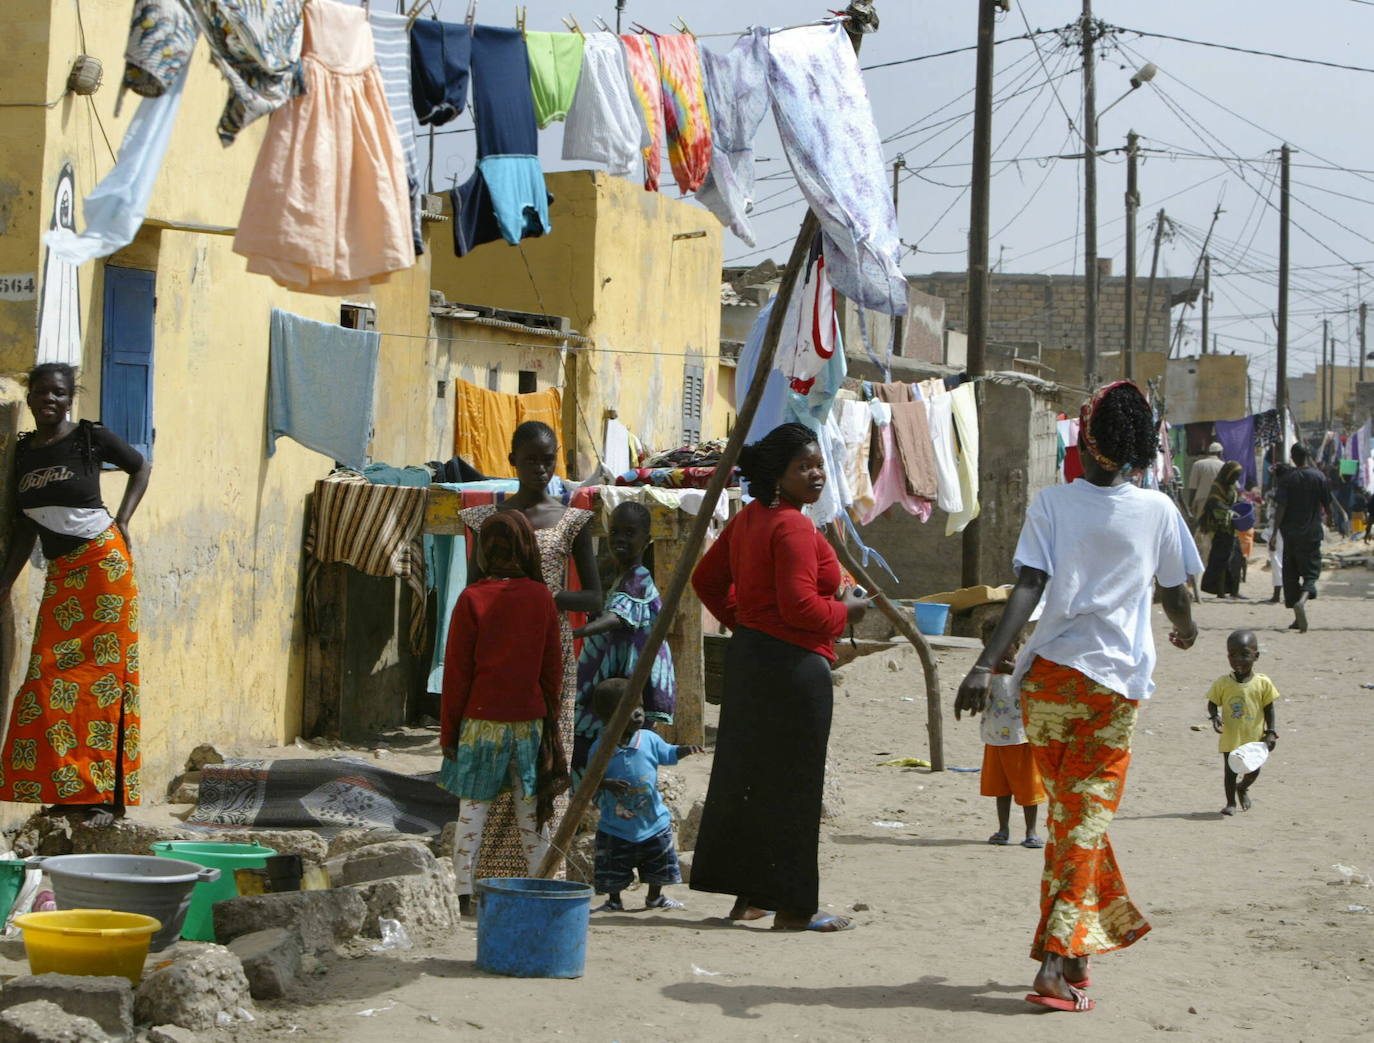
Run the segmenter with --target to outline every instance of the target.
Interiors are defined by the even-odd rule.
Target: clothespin
[[[673,23],[672,27],[679,32],[690,36],[695,40],[696,36],[689,27],[682,16],[678,16],[677,21]]]
[[[516,27],[521,33],[523,37],[525,34],[525,27],[527,10],[527,6],[516,5]]]
[[[432,0],[418,0],[411,9],[407,16],[407,30],[409,30],[413,24],[424,11],[427,8],[433,10],[433,5]]]
[[[473,27],[477,11],[477,6],[478,0],[469,0],[465,23],[470,30]]]
[[[608,23],[602,18],[598,16],[594,20],[600,30],[606,32],[612,32],[612,30]]]
[[[647,28],[638,22],[635,22],[630,25],[631,30],[642,35],[653,35],[652,31]]]
[[[572,31],[581,36],[585,36],[574,15],[570,15],[562,19],[563,23]]]

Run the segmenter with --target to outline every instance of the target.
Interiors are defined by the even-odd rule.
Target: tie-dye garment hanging
[[[702,185],[711,168],[712,131],[703,82],[701,60],[696,39],[688,33],[654,37],[659,59],[662,91],[662,109],[671,167],[680,190],[684,195],[695,193]]]
[[[645,190],[658,192],[663,135],[663,113],[662,86],[658,60],[652,40],[648,35],[624,34],[621,39],[625,46],[625,56],[635,96],[643,112],[650,142],[643,150],[645,173]]]

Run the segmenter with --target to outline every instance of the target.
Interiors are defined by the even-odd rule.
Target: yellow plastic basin
[[[55,973],[92,976],[124,976],[136,985],[140,980],[151,937],[162,926],[158,920],[146,915],[106,910],[67,910],[26,913],[15,917],[13,921],[22,931],[30,969],[32,974]]]

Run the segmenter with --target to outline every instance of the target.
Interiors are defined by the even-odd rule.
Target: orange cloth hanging
[[[455,381],[457,394],[454,451],[488,477],[514,477],[515,473],[508,460],[512,435],[519,425],[527,421],[540,421],[548,425],[558,436],[561,431],[561,392],[556,388],[520,395],[491,391],[460,379]],[[561,453],[555,473],[565,476],[565,469]]]
[[[700,189],[710,170],[712,151],[712,126],[705,95],[699,51],[695,37],[685,34],[653,37],[658,51],[662,89],[662,111],[671,167],[682,195],[690,195]]]
[[[645,190],[658,191],[662,160],[664,112],[660,66],[652,39],[648,35],[625,34],[620,36],[625,48],[626,60],[634,95],[643,112],[650,143],[643,151],[645,167]]]

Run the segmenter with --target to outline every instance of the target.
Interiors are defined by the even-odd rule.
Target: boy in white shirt
[[[1010,811],[1013,798],[1023,810],[1026,834],[1020,846],[1032,849],[1044,848],[1044,841],[1036,832],[1039,805],[1045,803],[1046,795],[1024,728],[1018,688],[1013,682],[1012,675],[1023,634],[1017,633],[990,679],[989,701],[981,716],[980,734],[985,746],[980,781],[980,795],[995,797],[999,823],[997,831],[987,839],[991,845],[1006,846],[1010,839]],[[981,625],[981,636],[985,646],[1000,620],[1000,613],[986,618]]]

